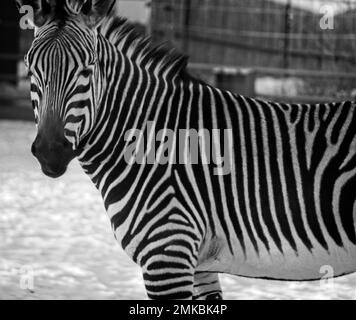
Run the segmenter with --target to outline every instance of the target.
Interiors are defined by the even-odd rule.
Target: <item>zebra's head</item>
[[[37,135],[32,147],[32,152],[41,164],[42,171],[49,176],[55,178],[64,174],[70,161],[75,157],[80,143],[93,129],[98,111],[102,91],[100,67],[97,54],[98,38],[99,33],[98,28],[113,6],[115,0],[16,0],[19,8],[31,8],[33,13],[32,23],[35,27],[35,38],[31,47],[25,58],[25,62],[31,79],[31,98],[34,110],[37,127]]]

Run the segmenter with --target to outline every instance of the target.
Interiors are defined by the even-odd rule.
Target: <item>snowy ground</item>
[[[30,154],[30,146],[35,134],[34,127],[32,123],[0,121],[0,299],[146,299],[145,292],[139,268],[131,262],[115,241],[99,195],[77,164],[73,164],[67,174],[59,180],[51,180],[42,175],[36,162]],[[226,299],[323,299],[336,298],[347,299],[356,298],[356,275],[335,279],[333,283],[293,283],[246,279],[229,276],[221,276]]]

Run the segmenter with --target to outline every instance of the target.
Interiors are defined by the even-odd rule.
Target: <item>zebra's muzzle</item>
[[[49,168],[46,168],[42,166],[42,172],[47,176],[51,178],[58,178],[65,174],[66,170],[67,172],[67,167],[66,167],[59,171],[55,171]]]
[[[70,143],[64,139],[59,142],[55,141],[50,142],[46,139],[40,138],[38,136],[32,146],[31,150],[33,154],[37,159],[40,163],[42,172],[47,176],[53,178],[57,178],[63,175],[66,171],[68,166],[71,161],[75,156]]]

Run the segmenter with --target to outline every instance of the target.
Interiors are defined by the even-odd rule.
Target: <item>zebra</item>
[[[17,0],[19,6],[30,5],[34,8],[35,39],[25,59],[31,80],[31,96],[37,128],[37,135],[31,151],[38,160],[45,175],[56,179],[64,174],[69,163],[76,157],[101,194],[115,237],[129,257],[141,267],[147,295],[151,299],[223,299],[218,274],[223,273],[252,278],[292,281],[309,281],[323,278],[321,267],[331,265],[334,277],[356,272],[356,238],[355,229],[356,195],[356,103],[351,101],[320,104],[291,104],[270,102],[246,97],[221,90],[192,77],[187,70],[188,59],[167,46],[153,46],[148,38],[138,36],[129,23],[113,11],[115,1],[91,0]],[[127,162],[125,156],[135,140],[140,144],[141,138],[132,134],[134,128],[152,138],[154,133],[148,122],[155,122],[155,131],[177,133],[179,129],[200,130],[230,130],[232,137],[228,136],[226,149],[231,168],[228,174],[217,174],[215,165],[202,163],[205,143],[199,143],[199,163],[178,164],[173,161],[164,164]],[[164,140],[143,147],[146,156],[154,147],[170,159],[179,154],[188,154],[190,142],[181,145],[175,137],[167,154]],[[223,138],[214,136],[211,142],[213,153],[222,159]]]

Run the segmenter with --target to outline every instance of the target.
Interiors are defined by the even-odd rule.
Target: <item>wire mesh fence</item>
[[[309,7],[303,8],[293,4],[302,3],[297,0],[276,1],[260,0],[157,0],[152,2],[153,11],[152,16],[153,34],[157,38],[170,40],[183,51],[191,56],[194,62],[199,62],[227,64],[243,64],[247,66],[262,66],[292,68],[309,68],[321,70],[347,70],[351,67],[355,71],[356,61],[353,54],[356,44],[354,9],[354,1],[344,0],[325,1],[309,0]]]
[[[154,0],[152,4],[152,33],[156,42],[167,40],[189,56],[194,70],[207,79],[211,78],[206,71],[214,69],[214,65],[232,66],[236,68],[254,68],[253,73],[268,80],[267,86],[271,86],[271,81],[278,87],[278,82],[283,86],[287,77],[290,83],[295,82],[292,88],[273,88],[269,95],[271,99],[293,100],[297,102],[343,99],[351,99],[355,96],[356,76],[348,76],[356,71],[356,56],[354,55],[356,43],[355,1],[349,0],[322,1],[316,0],[270,0]],[[228,85],[228,89],[241,93],[241,87]],[[252,91],[247,91],[249,95],[266,96],[255,91],[256,84]],[[199,71],[195,64],[204,65],[203,71]],[[274,69],[272,74],[265,67]],[[247,78],[246,83],[252,82]],[[303,73],[297,72],[304,69]]]

